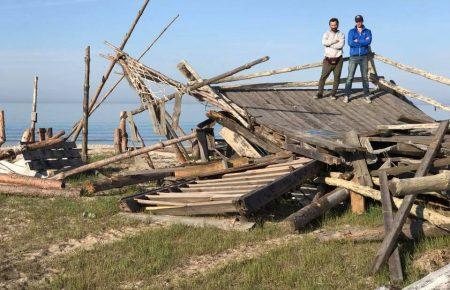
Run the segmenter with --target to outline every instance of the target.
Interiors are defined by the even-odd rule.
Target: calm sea
[[[137,107],[137,103],[115,103],[111,104],[105,103],[94,113],[89,122],[89,142],[92,144],[112,144],[114,129],[119,125],[119,115],[120,111],[132,110]],[[77,103],[38,103],[38,122],[37,127],[47,128],[52,127],[54,132],[60,130],[64,130],[69,133],[75,121],[81,117],[81,104]],[[0,110],[5,110],[6,123],[7,145],[14,145],[18,143],[23,132],[26,128],[30,126],[30,119],[31,103],[1,103]],[[205,111],[212,109],[196,102],[184,102],[180,121],[180,125],[187,133],[205,118]],[[144,140],[149,144],[164,138],[153,133],[148,113],[145,112],[135,117],[135,121]],[[422,110],[437,120],[450,119],[450,113],[445,111],[440,110],[434,111],[434,107],[429,105],[415,104]]]

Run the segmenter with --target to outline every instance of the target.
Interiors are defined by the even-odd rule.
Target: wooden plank
[[[224,139],[231,148],[240,156],[257,158],[262,156],[245,138],[238,134],[225,127],[223,127],[220,131],[219,133]]]
[[[28,165],[31,170],[38,170],[36,171],[51,169],[61,169],[69,167],[75,167],[83,165],[82,159],[78,158],[74,158],[76,159],[69,159],[47,160],[35,160],[28,162]]]
[[[411,172],[418,170],[420,164],[411,164],[411,165],[395,167],[391,168],[380,169],[371,171],[371,175],[374,176],[378,176],[382,173],[380,172],[385,172],[389,175],[396,176],[400,175],[404,173]],[[444,168],[450,165],[450,157],[445,157],[447,158],[436,159],[432,164],[432,168],[437,169]]]
[[[196,131],[196,139],[197,139],[200,151],[200,155],[202,163],[203,162],[207,162],[210,160],[209,155],[208,145],[206,136],[205,131],[205,130],[197,128]]]
[[[400,233],[408,215],[412,207],[417,194],[413,194],[405,197],[395,217],[391,230],[385,237],[375,258],[372,268],[372,272],[378,272],[383,264],[387,261],[395,247]],[[432,164],[434,158],[439,150],[440,145],[449,125],[449,121],[443,121],[440,125],[435,135],[435,139],[429,147],[414,177],[421,177],[427,174]]]
[[[294,153],[299,154],[306,157],[323,162],[330,165],[338,165],[342,163],[341,159],[338,157],[333,156],[329,154],[323,153],[318,152],[317,150],[309,149],[305,148],[301,146],[290,144],[284,144],[283,149],[290,151]]]
[[[315,176],[322,168],[322,165],[316,161],[312,161],[288,174],[281,176],[266,186],[255,190],[244,195],[234,201],[241,215],[248,216],[255,213],[269,203],[287,193],[296,186]]]
[[[405,290],[415,290],[426,289],[433,290],[431,289],[439,290],[450,289],[450,264],[447,265],[438,270],[433,272],[429,274],[423,278],[402,289]]]
[[[258,146],[262,148],[270,153],[276,153],[282,150],[276,145],[270,142],[271,141],[264,140],[248,129],[240,125],[235,121],[229,118],[218,112],[210,111],[207,114],[207,116],[215,120],[225,127],[243,136],[249,141]]]
[[[182,206],[168,206],[148,207],[145,209],[154,214],[169,215],[176,215],[174,216],[183,215],[190,215],[217,214],[230,213],[237,212],[236,208],[233,203],[231,199],[227,200],[219,201],[203,202],[186,204]]]
[[[380,184],[381,200],[383,212],[385,234],[391,230],[393,222],[393,217],[391,196],[389,191],[388,184],[388,178],[386,173],[380,174]],[[401,262],[399,253],[399,249],[400,248],[396,247],[390,256],[388,264],[389,264],[390,280],[393,285],[397,285],[403,281],[403,275]]]

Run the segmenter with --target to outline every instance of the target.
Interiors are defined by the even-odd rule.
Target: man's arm
[[[338,36],[338,42],[331,45],[330,47],[334,48],[335,49],[342,49],[344,47],[345,43],[345,35],[343,33],[339,33]]]
[[[359,47],[362,45],[358,42],[358,38],[355,38],[353,32],[353,30],[350,30],[348,34],[348,45],[351,47]]]
[[[369,46],[371,44],[372,40],[372,35],[370,30],[368,28],[367,32],[367,36],[364,39],[360,41],[360,45],[363,46]]]
[[[328,39],[328,33],[326,32],[323,34],[322,41],[323,46],[328,47],[335,43],[334,41]]]

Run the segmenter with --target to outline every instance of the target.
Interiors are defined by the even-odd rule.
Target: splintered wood
[[[310,159],[301,158],[296,160],[277,164],[270,165],[264,168],[255,169],[239,172],[225,174],[218,178],[197,180],[170,190],[173,192],[168,192],[160,191],[134,199],[139,204],[144,207],[150,212],[154,214],[167,215],[195,215],[236,213],[237,209],[233,201],[245,195],[263,188],[267,186],[272,182],[285,176],[289,175],[291,171],[303,167]]]

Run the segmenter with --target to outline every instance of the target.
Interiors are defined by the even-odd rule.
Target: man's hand
[[[334,44],[339,43],[340,40],[339,39],[335,39],[334,42]]]
[[[359,42],[358,39],[354,39],[354,42],[357,43]]]

